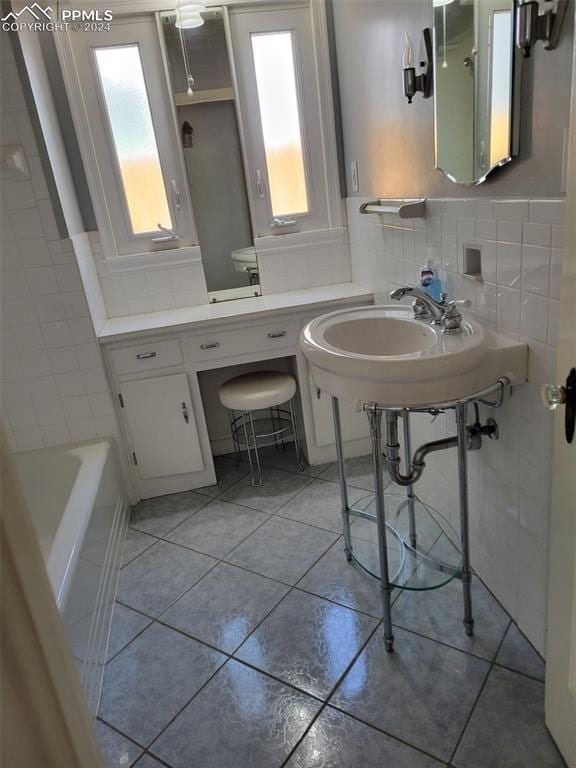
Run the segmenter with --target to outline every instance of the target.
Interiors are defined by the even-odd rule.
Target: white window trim
[[[187,230],[184,234],[184,244],[174,247],[152,247],[146,250],[146,243],[150,243],[152,235],[136,235],[131,238],[132,243],[142,242],[142,250],[121,254],[117,238],[108,198],[99,169],[98,155],[92,136],[93,130],[85,104],[71,38],[76,32],[61,32],[55,34],[56,45],[81,153],[94,206],[103,253],[97,257],[97,270],[102,276],[140,269],[147,269],[158,266],[173,266],[201,261],[201,257],[181,146],[177,141],[178,170],[181,176],[178,186],[183,208],[180,218],[187,221]],[[118,174],[116,153],[107,129],[106,135],[111,167],[117,182],[117,189],[124,205],[124,199]],[[101,90],[95,70],[94,56],[89,55],[95,90]],[[178,232],[179,224],[175,219],[170,190],[166,188],[174,226]],[[168,114],[176,138],[178,131],[173,106]],[[142,17],[131,16],[116,23],[142,22]],[[159,39],[160,53],[164,64],[165,54],[160,36]],[[166,79],[166,66],[159,74],[163,83]],[[147,20],[157,29],[157,23],[148,16]],[[108,121],[108,116],[102,111],[102,122]],[[169,84],[166,80],[166,94],[171,94]],[[106,37],[103,32],[102,44],[106,46]],[[103,104],[99,94],[99,105],[101,112]]]
[[[325,0],[312,0],[308,2],[272,2],[265,5],[248,2],[238,9],[235,0],[229,0],[226,18],[227,35],[231,36],[229,14],[257,13],[282,10],[307,9],[312,41],[314,72],[299,73],[298,80],[303,74],[313,82],[315,98],[319,108],[319,124],[321,140],[322,178],[315,178],[313,183],[319,187],[326,207],[326,227],[316,229],[303,227],[301,231],[274,231],[271,227],[262,227],[262,217],[256,213],[263,203],[256,194],[254,181],[256,168],[251,160],[245,157],[245,171],[255,234],[255,243],[265,243],[271,238],[281,237],[287,247],[291,241],[300,244],[305,241],[312,245],[317,239],[322,242],[324,229],[340,229],[346,225],[346,221],[341,193],[335,115],[332,89],[333,87]],[[230,63],[234,85],[240,105],[238,118],[241,137],[246,151],[247,121],[238,84],[238,54],[231,45]],[[305,124],[301,135],[304,146],[309,141]],[[309,153],[309,146],[305,147],[305,153]],[[301,63],[295,61],[297,70]],[[310,168],[306,167],[307,179]]]

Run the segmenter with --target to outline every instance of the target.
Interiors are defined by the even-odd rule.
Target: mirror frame
[[[513,32],[512,43],[512,68],[510,108],[511,112],[510,123],[510,135],[509,154],[490,167],[480,178],[469,181],[461,181],[439,164],[437,148],[438,129],[437,112],[437,81],[436,50],[436,30],[433,7],[432,25],[433,39],[433,85],[434,107],[434,167],[453,183],[467,187],[475,187],[485,182],[491,174],[512,162],[519,155],[520,135],[521,75],[523,58],[521,52],[515,44],[515,31],[517,4],[516,0],[512,0],[512,26]]]

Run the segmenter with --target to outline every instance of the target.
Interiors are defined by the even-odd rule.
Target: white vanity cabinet
[[[141,479],[146,479],[201,472],[204,466],[198,431],[187,375],[181,373],[129,381],[122,384],[120,393],[133,448],[133,462]]]
[[[299,349],[300,331],[310,319],[325,312],[351,305],[372,304],[371,293],[350,283],[338,286],[315,289],[319,296],[306,302],[298,293],[238,301],[238,314],[232,314],[226,305],[199,307],[178,315],[179,324],[169,322],[154,329],[139,326],[127,319],[110,320],[101,339],[107,369],[116,401],[134,497],[138,499],[204,487],[216,483],[213,455],[232,450],[227,414],[218,401],[217,391],[224,380],[256,367],[290,371],[297,378],[299,393],[300,435],[310,463],[317,464],[336,460],[330,398],[323,393],[319,398],[306,361]],[[369,450],[365,416],[355,411],[353,404],[341,403],[341,416],[347,456],[361,455]]]

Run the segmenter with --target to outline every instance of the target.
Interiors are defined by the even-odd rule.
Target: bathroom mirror
[[[514,0],[433,0],[434,28],[434,71],[436,167],[456,183],[472,185],[482,183],[491,171],[509,162],[516,153],[516,139],[514,133],[513,108],[517,88],[515,82],[519,62],[514,43]]]
[[[235,98],[222,9],[216,7],[198,12],[186,12],[163,12],[160,16],[183,151],[210,301],[215,302],[260,295],[258,266],[253,241],[250,212],[245,181],[241,143],[237,120]]]

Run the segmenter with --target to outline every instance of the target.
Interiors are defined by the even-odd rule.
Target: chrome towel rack
[[[376,200],[367,202],[360,205],[359,210],[360,214],[393,214],[397,215],[401,218],[423,218],[426,214],[426,199],[378,199]]]

